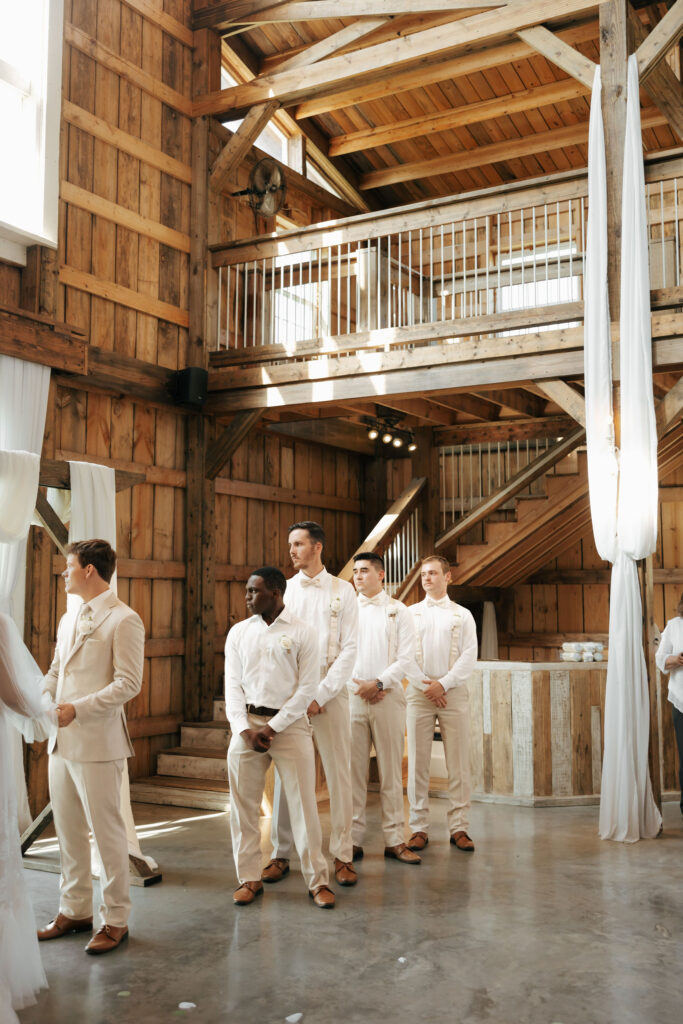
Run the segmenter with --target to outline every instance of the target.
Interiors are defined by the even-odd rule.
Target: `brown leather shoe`
[[[54,920],[49,923],[45,928],[37,930],[37,936],[39,941],[45,941],[59,938],[68,934],[86,931],[92,931],[93,925],[92,917],[84,919],[72,919],[61,913],[58,913]]]
[[[335,868],[335,877],[338,884],[342,886],[352,886],[358,883],[358,877],[356,872],[350,863],[344,862],[336,857],[334,862]]]
[[[363,859],[364,855],[364,851],[362,847],[354,845],[352,849],[352,860],[355,862]]]
[[[262,871],[261,876],[262,881],[268,883],[275,883],[281,881],[290,871],[288,859],[276,858],[270,861]]]
[[[233,892],[233,901],[235,905],[247,905],[252,903],[258,895],[263,894],[263,884],[259,881],[245,881]]]
[[[322,909],[333,909],[335,905],[335,895],[326,885],[322,885],[313,890],[309,891],[309,895],[313,900],[316,906]]]
[[[460,850],[464,852],[474,852],[475,846],[473,842],[466,832],[462,830],[454,832],[450,839],[450,843],[455,846]]]
[[[428,845],[429,841],[427,833],[423,831],[417,831],[409,838],[407,845],[411,851],[421,851]]]
[[[85,948],[86,953],[90,955],[98,955],[107,953],[118,947],[127,938],[129,933],[127,926],[119,927],[105,924],[95,934]]]
[[[417,854],[413,853],[405,843],[402,843],[392,847],[386,847],[384,851],[385,858],[389,858],[396,859],[404,863],[417,865],[421,863],[421,859]]]

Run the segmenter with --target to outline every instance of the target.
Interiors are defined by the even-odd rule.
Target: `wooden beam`
[[[665,115],[668,122],[679,138],[683,139],[683,83],[678,79],[669,65],[661,60],[653,65],[641,85],[658,108]],[[641,22],[633,10],[629,8],[629,25],[636,46],[644,45],[649,37],[646,34]],[[683,20],[683,10],[679,1],[678,19]]]
[[[527,0],[522,4],[512,4],[465,18],[450,25],[426,30],[398,40],[364,48],[351,55],[332,57],[308,69],[304,77],[297,69],[260,76],[253,82],[199,97],[194,106],[194,116],[206,114],[239,116],[256,103],[278,98],[283,105],[290,105],[297,100],[336,87],[339,82],[346,80],[375,79],[394,76],[396,64],[422,60],[435,54],[460,47],[464,49],[538,23],[547,13],[547,0]],[[594,0],[556,0],[553,12],[556,17],[575,15],[595,8]]]
[[[405,69],[398,67],[390,78],[350,86],[302,101],[295,110],[296,120],[315,116],[331,111],[384,98],[398,92],[426,86],[528,59],[535,52],[519,38],[511,42],[452,57],[448,57]],[[595,40],[598,33],[597,20],[591,19],[559,31],[558,35],[570,45]]]
[[[93,388],[124,397],[134,396],[150,402],[167,406],[176,404],[171,394],[170,387],[175,371],[120,353],[90,346],[88,350],[88,374],[58,375],[59,383],[66,387],[78,387],[88,390]]]
[[[585,398],[562,379],[541,381],[538,384],[539,389],[564,410],[585,429],[586,425]]]
[[[71,489],[71,483],[69,462],[42,458],[40,467],[39,486],[61,489]],[[147,481],[146,473],[115,469],[115,488],[117,492],[124,490]],[[73,461],[89,461],[87,455],[77,455]],[[92,460],[99,464],[99,459]]]
[[[51,540],[54,542],[61,554],[66,556],[68,543],[68,530],[60,518],[52,507],[43,493],[39,491],[36,498],[36,503],[35,510]]]
[[[568,416],[556,416],[537,419],[506,419],[495,423],[479,424],[463,424],[455,427],[438,429],[435,436],[436,442],[441,445],[464,445],[503,442],[514,440],[523,441],[564,436],[576,425]]]
[[[457,522],[438,537],[436,543],[437,550],[448,546],[461,537],[476,524],[481,522],[511,498],[516,496],[530,484],[544,474],[558,462],[573,451],[585,441],[585,430],[581,428],[572,432],[529,463],[506,481],[504,485],[488,496],[466,515],[460,518]]]
[[[666,434],[676,422],[683,414],[683,375],[664,398],[657,404],[656,413],[657,434],[659,438]]]
[[[608,286],[610,315],[613,321],[619,320],[620,298],[620,269],[623,159],[625,134],[627,89],[628,31],[627,10],[628,0],[606,0],[599,6],[600,34],[600,58],[606,170],[608,257]]]
[[[182,327],[189,327],[189,316],[187,310],[145,294],[134,289],[103,279],[91,274],[63,264],[59,271],[59,284],[64,285],[124,306]]]
[[[87,346],[85,338],[69,328],[66,324],[59,324],[43,316],[0,305],[0,354],[74,373],[85,373],[87,369]]]
[[[493,143],[464,150],[425,160],[413,161],[372,171],[361,176],[359,186],[361,190],[373,189],[406,181],[410,181],[516,159],[536,153],[552,151],[570,146],[586,145],[588,138],[588,120],[558,129],[536,133],[532,135]],[[641,122],[643,130],[667,123],[668,118],[657,110],[648,109],[642,113]]]
[[[494,118],[505,117],[518,112],[566,101],[587,95],[591,89],[569,78],[533,89],[527,89],[486,100],[462,105],[450,110],[427,113],[419,117],[401,120],[331,137],[329,145],[329,155],[334,156],[391,144],[398,141],[426,136]]]
[[[459,393],[444,395],[438,392],[432,396],[432,402],[437,403],[458,412],[472,416],[485,422],[489,422],[498,419],[500,415],[500,410],[497,404],[484,396],[473,394]]]
[[[192,25],[196,28],[212,28],[221,32],[235,25],[254,25],[264,23],[272,24],[285,22],[343,18],[369,19],[378,15],[395,17],[408,14],[442,12],[445,5],[437,0],[316,0],[284,2],[275,3],[271,0],[254,0],[250,2],[234,2],[195,5]],[[447,7],[453,11],[504,7],[506,0],[448,0]]]
[[[364,510],[359,500],[344,496],[337,496],[252,482],[218,477],[215,482],[215,489],[217,494],[248,498],[261,501],[346,512],[360,515]],[[386,463],[382,459],[382,465],[386,468]]]
[[[228,461],[262,416],[263,409],[253,409],[248,411],[238,413],[233,420],[212,443],[207,451],[205,465],[205,477],[211,480],[215,479]]]
[[[190,253],[190,238],[187,234],[168,227],[151,218],[145,217],[125,207],[63,180],[60,185],[60,198],[67,203],[103,219],[161,243],[180,252]]]
[[[637,47],[636,53],[640,83],[642,85],[649,74],[665,56],[668,51],[675,45],[683,32],[683,0],[676,0],[663,17]]]
[[[522,40],[557,66],[565,71],[589,90],[592,88],[596,64],[542,25],[537,25],[517,33]]]
[[[279,106],[277,100],[252,107],[240,125],[219,154],[212,167],[209,180],[210,188],[219,193],[227,182],[233,170],[244,158]]]
[[[311,65],[330,56],[352,43],[356,42],[386,23],[388,19],[384,17],[378,17],[368,16],[367,19],[360,19],[321,40],[306,47],[299,52],[287,58],[278,65],[278,71],[291,70]],[[342,17],[336,13],[333,17]]]
[[[532,419],[540,417],[544,414],[546,403],[536,395],[522,389],[513,388],[505,389],[489,389],[478,393],[480,397],[488,400],[498,406],[510,409]]]
[[[301,439],[317,444],[354,452],[365,455],[376,455],[376,443],[368,439],[366,429],[358,424],[342,420],[318,420],[314,419],[303,422],[287,422],[273,423],[268,426],[268,431],[278,434]]]

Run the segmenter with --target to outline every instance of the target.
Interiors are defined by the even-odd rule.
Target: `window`
[[[0,257],[23,265],[26,260],[26,245],[36,242],[56,246],[57,240],[59,178],[58,163],[61,102],[61,73],[63,34],[63,0],[22,0],[22,3],[4,3],[0,5],[0,131],[4,140],[9,140],[0,169]]]
[[[319,268],[310,262],[308,254],[295,254],[275,259],[272,294],[274,301],[274,342],[293,347],[296,343],[329,335],[331,315],[330,308],[330,280],[320,280]]]
[[[529,255],[521,252],[501,256],[501,284],[498,297],[498,313],[541,306],[573,302],[581,299],[581,278],[582,262],[575,243],[538,249]],[[535,331],[554,330],[577,325],[573,322],[535,327]],[[524,329],[507,331],[508,335],[527,333]]]
[[[287,164],[287,137],[271,121],[256,139],[254,145],[281,163]],[[221,88],[225,89],[238,84],[237,80],[223,67],[221,71]],[[234,132],[238,129],[244,119],[224,120],[223,123],[225,127]]]

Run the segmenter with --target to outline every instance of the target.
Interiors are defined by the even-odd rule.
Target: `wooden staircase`
[[[545,495],[516,497],[514,519],[503,522],[483,522],[485,542],[473,544],[460,542],[443,547],[443,553],[451,557],[453,563],[452,574],[453,584],[508,587],[520,582],[546,565],[589,531],[591,522],[589,501],[586,452],[581,449],[578,454],[577,472],[544,477]],[[683,424],[660,440],[658,458],[660,481],[683,464]]]
[[[160,751],[157,757],[157,775],[131,782],[131,800],[140,802],[216,810],[227,810],[229,806],[229,791],[227,769],[227,753],[230,731],[226,716],[224,699],[215,699],[213,705],[213,722],[183,723],[180,728],[180,746]]]

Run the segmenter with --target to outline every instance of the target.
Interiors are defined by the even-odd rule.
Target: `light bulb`
[[[410,452],[413,452],[417,450],[417,445],[413,440],[408,446],[407,450]]]
[[[376,427],[372,427],[368,430],[367,435],[370,440],[375,440],[379,436],[379,432]]]
[[[382,436],[382,442],[385,444],[390,444],[393,439],[393,435],[387,430]]]
[[[395,448],[399,448],[403,445],[403,441],[401,437],[397,436],[398,437],[394,437],[392,443]]]

